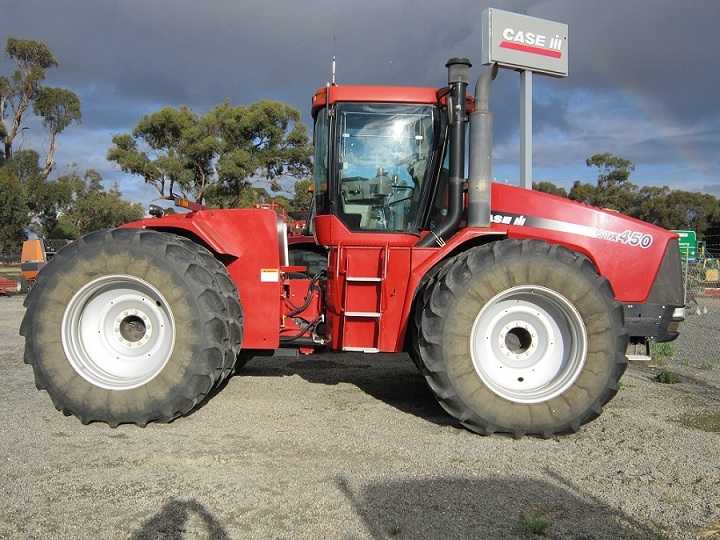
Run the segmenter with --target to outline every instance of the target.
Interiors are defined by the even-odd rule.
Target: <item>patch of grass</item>
[[[709,432],[720,433],[720,411],[718,412],[704,413],[686,416],[680,420],[682,424],[693,429]],[[718,534],[720,539],[720,522],[718,522]]]
[[[652,342],[650,349],[650,354],[652,359],[656,364],[661,366],[666,364],[667,359],[671,358],[673,355],[673,348],[671,343],[667,342],[662,343]]]
[[[667,366],[668,362],[668,361],[667,357],[655,357],[657,358],[652,358],[652,361],[654,365],[653,367],[663,367]]]
[[[655,380],[660,383],[665,384],[675,384],[681,382],[680,377],[676,374],[670,371],[666,370],[662,370],[655,376]]]
[[[546,515],[539,511],[531,511],[521,515],[519,519],[519,526],[520,530],[528,534],[543,536],[545,535],[548,528],[550,526],[550,522]]]

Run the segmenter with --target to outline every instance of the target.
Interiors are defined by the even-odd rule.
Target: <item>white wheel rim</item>
[[[78,374],[93,385],[112,390],[126,390],[144,385],[160,373],[171,356],[175,340],[175,323],[169,304],[157,289],[142,279],[127,275],[107,275],[89,282],[76,293],[67,305],[63,317],[61,335],[63,347],[68,360]]]
[[[561,394],[573,384],[583,369],[587,353],[587,333],[581,315],[569,300],[555,291],[541,286],[528,285],[510,288],[498,294],[489,301],[478,314],[473,324],[470,338],[472,362],[478,375],[486,386],[497,395],[508,400],[521,403],[537,403],[547,401]]]

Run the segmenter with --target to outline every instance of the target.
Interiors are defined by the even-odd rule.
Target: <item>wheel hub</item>
[[[566,390],[578,376],[584,364],[587,346],[586,331],[580,315],[574,307],[565,297],[554,291],[541,286],[520,286],[501,292],[488,302],[476,317],[471,332],[471,357],[476,371],[488,388],[501,397],[512,401],[524,403],[535,403],[549,400]]]
[[[513,320],[506,324],[501,330],[498,335],[498,347],[504,357],[511,361],[522,361],[526,359],[534,353],[538,346],[538,332],[532,324],[523,320]]]
[[[138,310],[126,310],[117,318],[114,327],[114,332],[120,335],[116,336],[127,346],[132,347],[140,346],[146,343],[152,335],[152,324],[148,316],[144,313]]]
[[[62,326],[62,342],[68,360],[78,374],[93,385],[112,390],[123,390],[138,387],[150,381],[163,369],[173,351],[175,336],[175,323],[168,303],[157,289],[142,279],[126,275],[111,275],[97,279],[85,285],[73,296],[65,311]]]

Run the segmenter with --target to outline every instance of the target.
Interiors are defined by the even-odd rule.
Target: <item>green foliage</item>
[[[603,208],[610,208],[628,214],[632,214],[636,206],[638,187],[629,181],[630,174],[636,168],[631,161],[606,153],[593,155],[586,160],[586,166],[598,168],[598,180],[596,186],[576,181],[569,194],[569,198]]]
[[[6,44],[6,54],[15,65],[15,69],[9,77],[0,76],[0,137],[3,143],[0,164],[12,158],[14,141],[23,128],[26,114],[31,104],[36,116],[40,118],[48,131],[48,149],[42,173],[46,178],[54,168],[54,156],[57,149],[57,135],[74,122],[79,122],[81,115],[79,98],[70,90],[59,88],[48,88],[40,85],[45,78],[47,69],[58,66],[58,62],[46,44],[39,41],[8,38]]]
[[[597,196],[598,189],[595,185],[579,181],[575,181],[568,195],[569,199],[590,204],[594,204],[598,197]]]
[[[95,170],[88,170],[82,177],[75,171],[53,180],[47,180],[38,162],[39,156],[34,150],[24,150],[14,154],[0,169],[0,179],[3,183],[0,195],[0,225],[3,248],[17,247],[24,238],[24,229],[29,228],[46,238],[73,238],[96,229],[114,227],[125,222],[141,218],[144,212],[141,206],[124,200],[116,188],[106,191],[102,185],[102,176]]]
[[[543,512],[535,511],[531,511],[521,515],[519,519],[519,526],[522,532],[528,534],[544,536],[545,535],[550,524],[550,522]]]
[[[193,181],[199,173],[208,171],[210,166],[209,160],[184,151],[195,143],[190,138],[198,136],[197,129],[199,118],[187,108],[174,109],[168,106],[159,111],[143,118],[134,129],[132,135],[126,134],[113,137],[113,145],[108,153],[108,160],[116,162],[124,172],[143,177],[146,183],[153,185],[162,197],[175,193],[175,187],[179,188],[183,195],[193,190]],[[138,142],[142,143],[147,150],[141,150],[138,146]],[[203,193],[199,193],[198,200],[202,200]],[[203,192],[202,188],[198,185],[198,191]]]
[[[161,196],[167,196],[178,190],[184,196],[189,196],[200,202],[204,200],[215,206],[230,207],[250,206],[260,202],[261,195],[252,189],[253,182],[265,180],[272,191],[280,190],[278,179],[283,175],[304,176],[310,172],[311,145],[298,111],[289,105],[274,101],[265,100],[246,106],[233,106],[228,103],[220,104],[205,115],[199,115],[184,107],[178,109],[167,107],[142,119],[132,133],[115,136],[107,158],[117,163],[123,171],[142,177],[146,183],[153,185]]]
[[[595,167],[599,169],[598,186],[601,188],[606,188],[615,185],[620,185],[629,182],[630,173],[635,170],[634,164],[629,160],[607,153],[595,154],[586,160],[587,167]]]
[[[50,236],[61,236],[65,238],[76,238],[84,234],[97,230],[117,227],[122,224],[142,218],[144,213],[142,206],[136,203],[131,203],[123,199],[116,185],[107,191],[88,189],[86,184],[86,189],[74,202],[67,211],[60,215],[57,225],[57,230]]]
[[[564,197],[568,197],[567,191],[563,187],[555,185],[554,183],[547,181],[543,181],[539,182],[533,182],[533,190],[539,191],[547,193]]]
[[[47,237],[74,237],[97,228],[113,227],[121,223],[142,217],[143,213],[141,206],[124,201],[117,189],[104,190],[100,174],[93,170],[87,171],[83,177],[74,172],[50,181],[48,177],[53,168],[58,135],[73,123],[79,122],[81,118],[80,100],[76,94],[67,89],[41,86],[48,68],[57,66],[58,62],[46,44],[38,41],[8,38],[5,52],[16,67],[10,77],[0,76],[0,137],[4,145],[0,157],[0,249],[16,248],[24,238],[26,226]],[[23,127],[24,115],[31,105],[34,113],[42,122],[48,132],[49,146],[42,166],[37,151],[30,149],[13,152],[14,139]]]
[[[103,190],[102,181],[102,175],[97,171],[93,169],[88,169],[85,173],[84,178],[86,186],[87,191],[90,192],[99,191]]]
[[[296,211],[306,211],[309,209],[313,195],[311,189],[314,185],[313,181],[309,179],[301,179],[294,183],[294,196],[291,202],[292,204],[292,209]]]
[[[22,184],[26,184],[35,180],[40,174],[41,170],[38,164],[39,156],[37,152],[30,149],[15,152],[12,158],[5,163],[4,167],[15,175]]]
[[[665,384],[675,384],[681,382],[680,377],[676,374],[670,371],[662,370],[655,376],[655,380],[660,383]]]
[[[11,88],[10,82],[8,78],[3,76],[0,76],[0,96],[9,96]]]
[[[14,38],[8,38],[6,44],[6,52],[9,57],[17,62],[20,69],[30,69],[34,68],[47,69],[58,65],[57,61],[52,53],[45,43],[32,40],[26,40]]]
[[[24,150],[15,153],[12,158],[5,163],[3,169],[17,178],[23,191],[26,208],[26,213],[32,221],[32,228],[42,235],[47,235],[57,222],[57,215],[68,206],[81,190],[83,183],[81,179],[72,176],[62,177],[55,181],[48,181],[44,175],[38,162],[40,156],[33,150]]]
[[[25,193],[22,185],[12,171],[2,168],[0,172],[0,251],[17,249],[24,238],[24,229],[29,223],[29,216]]]
[[[651,356],[655,361],[662,360],[673,356],[673,348],[671,343],[667,342],[658,342],[652,341],[650,349],[651,351]]]
[[[570,199],[603,208],[610,208],[667,229],[689,229],[697,231],[701,238],[711,230],[720,226],[720,200],[709,194],[679,190],[673,190],[667,187],[647,186],[640,188],[630,181],[630,174],[636,167],[628,160],[607,153],[592,155],[586,162],[588,166],[597,167],[599,171],[597,185],[575,181],[568,195]],[[562,194],[551,190],[554,185],[547,183],[551,185],[540,190]]]
[[[33,104],[34,112],[38,117],[42,118],[43,125],[48,129],[51,134],[59,134],[68,126],[74,122],[79,122],[81,118],[81,112],[80,101],[77,95],[72,91],[62,88],[56,88],[44,87],[39,90],[38,95]]]

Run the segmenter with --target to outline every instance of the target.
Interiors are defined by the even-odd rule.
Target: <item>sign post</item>
[[[482,64],[497,64],[501,67],[519,71],[521,78],[520,103],[521,120],[520,133],[520,147],[521,181],[524,188],[532,189],[532,90],[534,72],[555,77],[566,77],[568,73],[568,26],[564,24],[496,9],[488,8],[482,12]]]
[[[533,72],[530,70],[522,70],[520,73],[521,78],[520,93],[520,120],[521,124],[520,133],[520,167],[521,185],[527,189],[532,189],[532,104],[532,96]]]

